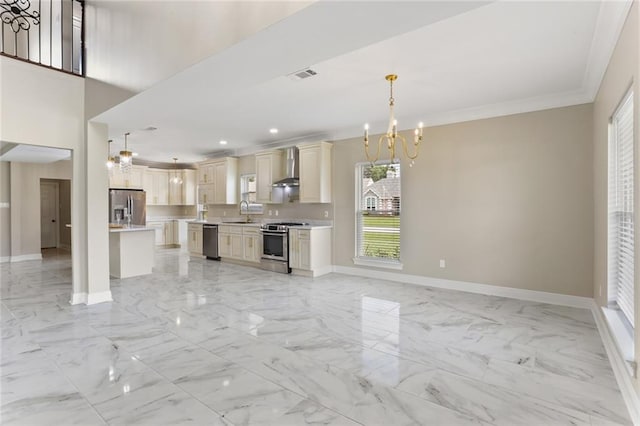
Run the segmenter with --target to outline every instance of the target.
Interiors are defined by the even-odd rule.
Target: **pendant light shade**
[[[125,149],[119,152],[119,161],[120,171],[123,173],[128,173],[130,172],[133,159],[133,155],[131,151],[128,150],[128,142],[127,138],[131,134],[128,132],[124,134],[125,140]]]
[[[174,157],[173,159],[174,163],[174,176],[170,179],[171,183],[178,185],[181,185],[183,182],[182,178],[178,176],[177,171],[177,161],[178,159]]]
[[[109,171],[112,171],[114,167],[115,163],[115,159],[112,155],[110,145],[111,147],[112,140],[109,140],[108,143],[109,150],[108,159],[106,163],[106,167],[107,167]]]

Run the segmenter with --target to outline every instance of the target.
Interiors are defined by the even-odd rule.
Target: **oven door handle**
[[[275,232],[261,231],[261,234],[267,236],[283,236],[287,234],[286,232]]]

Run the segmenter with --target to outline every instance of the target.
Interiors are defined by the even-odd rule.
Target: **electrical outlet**
[[[599,288],[599,296],[602,297],[602,285],[600,285]]]
[[[446,267],[446,263],[444,259],[440,259],[439,264],[440,268],[444,268]]]
[[[324,218],[328,218],[329,217],[329,213],[328,211],[324,211]]]
[[[279,211],[277,210],[275,210],[275,216],[278,216],[279,215]]]

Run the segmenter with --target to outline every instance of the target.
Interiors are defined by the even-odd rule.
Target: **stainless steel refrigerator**
[[[127,215],[131,216],[130,225],[146,225],[146,194],[144,190],[109,189],[109,222],[113,223],[128,224]]]

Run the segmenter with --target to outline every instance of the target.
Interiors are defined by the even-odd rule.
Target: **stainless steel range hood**
[[[280,180],[273,183],[273,187],[295,187],[299,186],[299,168],[298,164],[299,156],[298,149],[295,147],[291,147],[286,149],[286,177]]]

